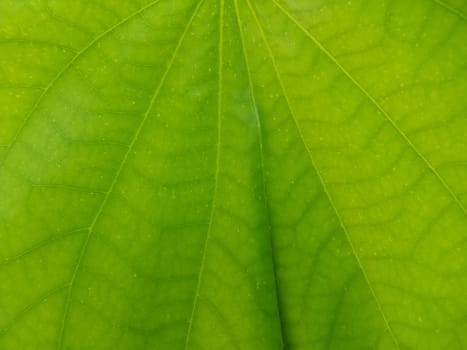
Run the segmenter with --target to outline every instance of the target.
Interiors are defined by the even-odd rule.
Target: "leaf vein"
[[[331,52],[324,47],[318,39],[311,34],[298,20],[294,17],[280,4],[275,0],[272,1],[290,21],[294,24],[331,60],[342,72],[364,95],[379,111],[416,154],[430,170],[449,194],[457,205],[460,207],[465,214],[467,213],[466,209],[458,197],[431,163],[417,148],[407,135],[401,130],[397,124],[388,113],[376,100],[342,65],[331,53]]]
[[[291,116],[293,120],[302,142],[308,154],[311,163],[316,172],[317,176],[324,191],[343,231],[346,237],[353,254],[366,282],[384,322],[387,329],[394,343],[399,350],[400,348],[398,341],[389,323],[380,303],[372,286],[358,254],[357,253],[352,240],[342,219],[324,180],[315,162],[310,150],[305,141],[303,134],[296,118],[283,82],[274,56],[261,23],[249,0],[246,0],[257,25],[266,47],[272,63],[285,100]]]
[[[253,85],[251,71],[247,55],[247,51],[238,7],[238,0],[234,0],[235,11],[241,40],[242,50],[246,67],[250,92],[258,131],[259,146],[261,167],[262,190],[265,203],[266,203],[268,226],[269,239],[270,243],[271,255],[275,293],[277,311],[280,329],[281,349],[285,347],[285,343],[284,339],[285,335],[285,326],[283,323],[283,318],[281,317],[280,294],[278,285],[277,268],[277,261],[274,253],[273,236],[273,227],[271,217],[271,210],[268,199],[267,192],[267,188],[265,176],[264,156],[263,133],[254,90]]]
[[[467,20],[467,16],[464,13],[450,5],[445,2],[441,0],[431,0],[448,11],[454,14],[464,20]]]
[[[5,150],[1,160],[0,167],[5,162],[12,148],[17,142],[19,137],[34,114],[37,110],[44,99],[54,86],[60,79],[73,65],[73,64],[98,42],[118,28],[143,12],[156,5],[156,4],[162,0],[156,0],[141,8],[137,11],[124,18],[91,40],[85,47],[78,51],[64,67],[60,70],[43,90],[42,92],[36,100],[32,107],[15,133]]]
[[[69,283],[69,286],[65,304],[61,327],[58,339],[57,348],[58,350],[62,349],[66,323],[68,317],[73,288],[84,257],[91,237],[97,223],[102,214],[112,192],[113,192],[117,182],[133,148],[137,141],[140,134],[145,125],[154,104],[164,84],[186,35],[198,11],[203,0],[198,2],[198,3],[193,12],[180,37],[159,83],[156,88],[154,93],[139,125],[117,170],[114,177],[92,222],[89,228],[88,233],[82,248]]]
[[[190,342],[192,331],[194,318],[198,305],[202,279],[204,274],[207,251],[211,234],[214,215],[215,213],[220,163],[221,134],[222,120],[222,79],[223,57],[223,32],[224,0],[220,0],[219,19],[219,40],[218,47],[219,45],[218,62],[218,86],[217,127],[217,145],[215,170],[214,181],[214,185],[211,208],[210,218],[203,248],[203,254],[201,259],[201,263],[197,279],[197,283],[190,317],[188,321],[188,325],[184,349],[187,350]]]

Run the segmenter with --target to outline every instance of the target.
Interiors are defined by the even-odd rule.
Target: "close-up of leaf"
[[[467,348],[467,1],[462,0],[0,0],[0,350],[322,350],[326,349],[363,350],[459,350]]]

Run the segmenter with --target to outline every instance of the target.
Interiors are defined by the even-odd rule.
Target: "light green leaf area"
[[[467,2],[463,0],[155,0],[0,0],[0,350],[147,350],[398,349],[467,349]]]

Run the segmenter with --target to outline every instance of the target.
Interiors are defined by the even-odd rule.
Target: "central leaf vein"
[[[316,164],[309,148],[306,143],[302,132],[292,107],[278,68],[275,58],[261,23],[250,1],[251,0],[246,0],[249,8],[256,23],[269,55],[286,103],[301,140],[306,150],[312,165],[315,170],[321,186],[327,197],[329,202],[332,207],[340,225],[346,237],[353,254],[362,273],[375,302],[394,343],[399,350],[400,347],[398,341],[390,325],[381,305],[371,284],[365,269],[355,248],[352,240],[343,221],[324,180]]]

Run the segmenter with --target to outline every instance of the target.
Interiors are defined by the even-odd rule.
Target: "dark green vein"
[[[20,311],[16,313],[16,314],[8,324],[0,330],[0,338],[2,338],[10,331],[12,327],[20,321],[24,317],[33,310],[43,304],[46,300],[59,293],[67,289],[67,284],[61,284],[46,292],[38,298],[30,303],[24,308]]]
[[[74,55],[71,59],[54,77],[43,90],[43,91],[36,100],[34,104],[18,129],[13,136],[5,150],[0,165],[1,167],[9,155],[11,150],[31,118],[47,95],[53,87],[73,65],[77,60],[97,43],[118,28],[124,24],[157,4],[160,0],[156,0],[141,8],[137,11],[124,18],[94,38],[83,48]]]
[[[280,292],[278,287],[277,266],[276,258],[274,253],[273,236],[273,227],[271,219],[271,209],[269,203],[267,192],[267,186],[265,176],[263,134],[260,118],[258,111],[251,73],[243,31],[238,6],[238,0],[234,0],[235,11],[241,40],[243,54],[248,78],[248,82],[253,106],[252,106],[255,116],[257,126],[258,134],[261,169],[262,188],[265,204],[267,211],[268,228],[271,254],[271,260],[273,272],[274,285],[275,289],[276,305],[280,329],[281,348],[284,348],[285,344],[285,326],[282,317],[280,298]]]
[[[198,305],[202,280],[205,269],[206,258],[211,234],[216,205],[218,184],[220,161],[221,135],[222,119],[222,88],[223,79],[222,75],[223,63],[223,30],[224,4],[224,0],[220,0],[219,19],[218,67],[218,91],[217,122],[217,145],[215,171],[214,185],[211,208],[210,218],[203,248],[203,253],[201,261],[193,303],[188,325],[184,349],[187,350],[190,342],[194,319]]]
[[[385,325],[394,343],[399,350],[400,348],[399,344],[384,312],[381,304],[371,284],[365,269],[355,248],[352,240],[343,220],[340,215],[338,210],[323,178],[318,167],[317,167],[311,152],[305,141],[304,137],[292,107],[278,68],[275,58],[261,23],[254,9],[249,0],[246,0],[250,10],[257,24],[259,31],[264,42],[274,68],[275,73],[291,116],[304,146],[308,154],[311,163],[316,172],[317,176],[324,191],[331,205],[348,242],[359,267],[362,272],[363,276],[381,315]]]
[[[358,270],[354,270],[356,271],[349,277],[344,286],[339,293],[337,297],[338,298],[333,310],[331,319],[330,326],[326,335],[325,340],[325,349],[332,349],[332,343],[335,338],[335,334],[338,323],[339,316],[344,304],[345,298],[349,288],[348,288],[354,281],[358,276]]]
[[[14,255],[6,258],[0,261],[0,267],[8,265],[13,263],[31,254],[40,250],[41,248],[46,247],[54,243],[87,231],[89,228],[85,226],[84,228],[80,228],[72,230],[67,232],[54,235],[47,238],[25,249],[21,252]]]
[[[158,85],[151,99],[147,109],[135,133],[121,162],[119,167],[116,172],[113,180],[89,228],[88,233],[75,266],[72,276],[69,283],[69,287],[66,299],[65,304],[61,327],[58,339],[57,348],[58,350],[62,349],[66,323],[68,317],[73,288],[84,257],[91,237],[96,225],[102,214],[111,194],[114,190],[116,184],[134,146],[135,146],[140,134],[144,127],[154,104],[172,67],[176,57],[190,27],[203,1],[201,0],[198,3],[193,12],[180,37]]]
[[[1,38],[0,40],[0,44],[3,45],[13,44],[30,45],[35,45],[39,46],[46,47],[46,46],[58,49],[64,50],[73,54],[77,55],[78,53],[75,49],[69,46],[64,45],[57,43],[50,42],[45,40],[35,39],[28,39],[8,37],[9,38]]]
[[[463,20],[467,20],[467,16],[464,13],[448,4],[443,1],[439,0],[431,0],[433,1],[437,4],[442,7],[446,10],[450,12],[463,19]]]
[[[416,154],[420,158],[439,181],[455,202],[462,210],[466,215],[467,211],[460,200],[450,187],[424,155],[420,152],[414,144],[404,132],[399,127],[395,121],[367,90],[359,83],[321,43],[294,17],[281,5],[275,0],[272,1],[290,21],[300,29],[343,73],[364,95],[380,112]]]

